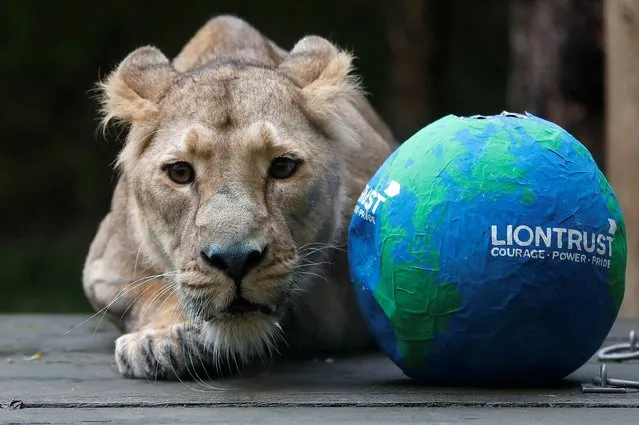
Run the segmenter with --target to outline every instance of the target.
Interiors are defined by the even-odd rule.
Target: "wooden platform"
[[[117,334],[109,325],[93,320],[65,335],[67,331],[84,320],[83,316],[0,316],[0,401],[6,409],[0,410],[0,423],[131,423],[157,424],[242,423],[278,424],[325,423],[373,424],[380,423],[480,423],[517,424],[578,422],[582,424],[619,423],[636,423],[639,417],[639,392],[622,394],[588,394],[581,391],[581,382],[590,382],[599,371],[598,363],[593,359],[559,386],[552,388],[502,389],[446,388],[423,386],[410,381],[384,356],[374,356],[352,359],[319,359],[302,363],[277,365],[248,376],[203,384],[192,382],[153,382],[123,379],[117,372],[112,355],[113,342]],[[609,365],[610,377],[639,380],[639,362]],[[605,344],[626,342],[631,328],[639,330],[639,322],[619,320]],[[11,410],[6,407],[11,400],[23,409]]]

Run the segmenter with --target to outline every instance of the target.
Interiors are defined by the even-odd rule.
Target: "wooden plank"
[[[84,422],[97,423],[113,423],[170,425],[185,424],[195,425],[240,423],[249,425],[262,424],[295,425],[299,424],[366,425],[397,423],[405,424],[430,423],[460,424],[529,425],[544,423],[563,425],[578,423],[582,425],[599,425],[603,423],[625,423],[632,424],[636,422],[637,410],[625,408],[615,409],[498,409],[472,408],[453,409],[437,408],[268,408],[253,409],[231,408],[205,408],[199,409],[177,408],[94,409],[30,409],[0,413],[3,420],[13,424],[32,424],[53,423],[61,425]]]
[[[624,317],[639,317],[639,156],[639,0],[606,0],[605,5],[605,16],[607,55],[606,76],[607,93],[606,97],[607,145],[607,175],[619,198],[626,221],[628,240],[628,257],[626,294],[621,313]]]
[[[193,406],[198,407],[464,407],[489,406],[514,407],[610,407],[639,406],[639,394],[582,394],[579,382],[589,382],[599,369],[592,360],[563,384],[552,388],[492,389],[460,388],[446,388],[421,385],[409,380],[384,356],[376,355],[334,359],[288,363],[250,371],[240,378],[210,381],[204,384],[193,382],[153,382],[124,379],[117,373],[112,355],[113,341],[118,334],[104,323],[96,329],[96,319],[64,335],[68,330],[82,321],[83,316],[0,316],[0,356],[0,401],[5,403],[13,398],[22,400],[28,408],[112,407],[116,408]],[[610,376],[639,380],[639,364],[611,365]],[[638,325],[638,321],[620,321],[611,334],[610,343],[627,338],[629,329]],[[37,351],[44,355],[38,360],[29,359]],[[12,363],[5,362],[10,356]]]

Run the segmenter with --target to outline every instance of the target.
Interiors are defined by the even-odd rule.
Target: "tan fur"
[[[116,342],[115,356],[120,371],[128,377],[187,377],[195,363],[224,370],[231,363],[245,363],[286,347],[295,352],[359,349],[372,346],[372,340],[362,321],[350,288],[346,250],[347,229],[355,203],[367,181],[396,146],[391,133],[361,93],[357,78],[352,73],[352,56],[319,36],[304,37],[287,53],[244,21],[224,15],[207,22],[171,63],[156,47],[144,47],[131,52],[102,84],[104,117],[129,124],[130,131],[118,159],[119,180],[114,193],[111,211],[105,217],[89,250],[84,270],[84,290],[93,307],[104,312],[124,333]],[[239,281],[203,259],[202,250],[207,247],[261,247],[262,260]],[[272,160],[284,156],[302,160],[297,172],[287,179],[277,180],[267,175]],[[195,181],[181,186],[168,178],[164,166],[179,161],[190,163],[195,171]],[[262,312],[239,313],[226,311],[239,297],[263,307]]]

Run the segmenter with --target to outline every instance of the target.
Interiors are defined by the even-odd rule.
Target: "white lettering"
[[[596,236],[594,233],[588,234],[587,232],[583,232],[583,242],[584,250],[589,253],[593,253],[595,249],[595,240]],[[591,242],[591,244],[589,247],[588,242],[589,238]]]
[[[534,234],[533,230],[529,227],[527,226],[521,225],[517,227],[516,228],[514,232],[514,239],[517,244],[521,246],[528,246],[532,243],[534,238]],[[525,230],[528,234],[528,238],[526,240],[522,240],[520,236],[521,230]]]
[[[562,248],[563,246],[563,234],[567,232],[567,229],[563,228],[553,228],[552,231],[556,233],[557,233],[557,246],[558,248]]]
[[[543,239],[543,241],[546,247],[549,248],[551,247],[552,233],[552,229],[548,228],[544,229],[538,226],[535,230],[535,245],[540,246],[541,239]]]
[[[379,192],[371,187],[367,184],[358,199],[356,208],[355,209],[355,214],[367,221],[375,223],[375,214],[380,206],[389,198],[392,198],[400,195],[401,187],[397,181],[392,180],[384,192],[387,196],[384,196]]]
[[[576,230],[572,229],[568,229],[568,250],[573,249],[573,245],[576,246],[576,250],[581,250],[582,233]]]
[[[496,225],[492,225],[491,228],[491,237],[492,245],[497,246],[505,245],[507,243],[503,240],[499,240],[498,237],[498,228]]]
[[[376,192],[377,193],[375,193],[377,196],[377,200],[372,210],[372,212],[374,215],[380,203],[384,202],[387,199]]]
[[[581,230],[557,227],[546,227],[508,224],[502,228],[498,225],[491,225],[490,234],[491,246],[490,253],[491,257],[510,257],[514,258],[549,259],[560,261],[568,261],[576,263],[587,263],[602,267],[610,268],[614,236],[589,232]],[[547,253],[543,248],[550,249]],[[596,255],[587,256],[586,253]]]
[[[606,247],[604,243],[606,236],[602,234],[598,234],[600,235],[597,235],[597,246],[598,246],[597,250],[597,254],[601,255],[605,254],[606,250]]]
[[[364,209],[367,211],[369,211],[373,204],[375,195],[375,191],[373,190],[371,190],[367,195],[363,204],[364,204]]]

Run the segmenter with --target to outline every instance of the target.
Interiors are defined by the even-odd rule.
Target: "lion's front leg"
[[[194,378],[211,366],[212,341],[207,341],[207,330],[209,325],[204,322],[191,320],[187,315],[178,295],[165,282],[159,282],[138,298],[127,316],[129,332],[119,337],[115,344],[115,359],[120,373],[129,378],[164,379],[173,379]]]

